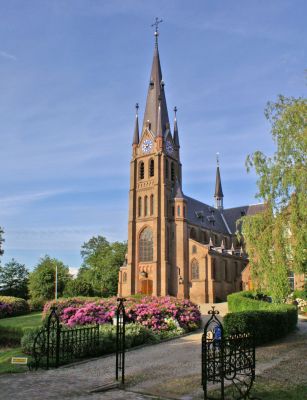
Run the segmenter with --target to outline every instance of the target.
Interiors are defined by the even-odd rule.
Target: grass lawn
[[[21,348],[1,348],[0,346],[0,374],[9,373],[25,372],[29,368],[25,365],[19,365],[11,364],[11,358],[14,357],[30,357],[22,353]]]
[[[42,312],[34,312],[29,314],[15,317],[0,319],[0,374],[18,372],[23,372],[27,370],[27,366],[17,365],[11,364],[11,358],[14,357],[29,357],[21,352],[20,341],[25,331],[42,326]]]
[[[264,400],[306,400],[307,384],[301,383],[296,384],[292,384],[286,381],[282,382],[278,380],[266,378],[262,376],[257,376],[254,384],[252,388],[250,396],[252,398]],[[230,387],[225,387],[225,398],[228,399],[231,392]],[[213,391],[209,391],[209,395],[217,396],[219,392],[215,390]]]
[[[20,316],[7,318],[0,319],[0,327],[23,328],[21,329],[33,328],[41,326],[42,322],[41,323],[42,313],[40,312],[32,312],[32,313]]]
[[[20,345],[20,341],[25,331],[41,326],[42,324],[41,318],[42,314],[41,312],[34,312],[29,314],[15,317],[0,319],[0,346],[7,346],[16,347]]]

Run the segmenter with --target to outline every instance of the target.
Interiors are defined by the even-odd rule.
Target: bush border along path
[[[228,334],[239,332],[250,332],[254,334],[256,345],[268,342],[285,336],[296,328],[298,317],[297,309],[294,305],[267,303],[269,302],[254,299],[252,292],[238,292],[227,296],[228,306],[231,312],[225,316],[223,321],[225,329]]]

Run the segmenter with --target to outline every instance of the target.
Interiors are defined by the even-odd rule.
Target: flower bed
[[[127,318],[127,322],[137,323],[153,331],[166,331],[180,329],[187,331],[195,330],[200,326],[201,316],[198,306],[188,300],[181,300],[170,297],[152,297],[154,296],[140,299],[132,298],[128,298],[125,304]],[[57,306],[60,314],[60,318],[62,323],[70,327],[97,323],[101,325],[112,322],[116,312],[117,303],[115,297],[107,299],[93,299],[83,298],[61,299],[57,302],[50,302],[45,305],[44,312],[44,316],[48,315],[51,305]]]

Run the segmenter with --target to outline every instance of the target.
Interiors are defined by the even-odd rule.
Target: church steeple
[[[174,110],[174,129],[173,138],[175,146],[180,147],[179,138],[177,122],[177,115],[176,117],[177,112],[177,108],[175,105]]]
[[[160,21],[156,20],[155,27],[156,25],[155,36],[155,45],[149,85],[147,96],[146,106],[144,115],[143,128],[148,127],[155,136],[157,136],[158,126],[158,120],[159,100],[160,98],[160,107],[162,132],[162,136],[164,136],[165,130],[169,128],[169,120],[167,107],[164,89],[164,82],[162,78],[162,74],[158,46],[158,24]]]
[[[133,145],[135,145],[139,144],[139,127],[138,116],[138,112],[139,106],[137,102],[135,108],[136,108],[135,125],[133,139]]]
[[[221,181],[219,165],[219,158],[218,154],[220,153],[217,153],[217,160],[216,179],[215,192],[214,196],[215,200],[215,207],[220,210],[223,210],[223,199],[224,195],[223,194]]]

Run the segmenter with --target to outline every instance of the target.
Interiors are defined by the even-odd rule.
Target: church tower
[[[128,226],[128,251],[125,265],[121,269],[119,279],[119,294],[124,296],[137,293],[152,295],[165,296],[176,290],[170,287],[175,273],[172,267],[172,257],[173,251],[171,237],[174,233],[174,208],[175,186],[181,186],[181,165],[179,155],[180,148],[176,114],[177,110],[175,107],[174,135],[171,133],[165,93],[165,84],[163,80],[158,45],[158,19],[156,21],[154,53],[148,88],[146,106],[141,130],[139,130],[138,104],[136,108],[135,124],[132,145],[132,158],[130,164],[129,217]]]

